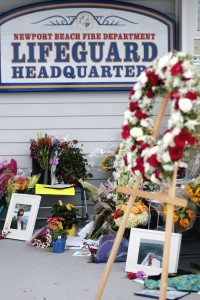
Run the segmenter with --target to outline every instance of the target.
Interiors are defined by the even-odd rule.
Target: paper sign
[[[42,184],[36,184],[36,189],[35,193],[41,195],[41,194],[50,195],[70,195],[74,196],[75,195],[75,191],[74,187],[60,189],[46,188],[49,186]]]

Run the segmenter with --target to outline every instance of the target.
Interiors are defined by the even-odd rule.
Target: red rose
[[[174,76],[182,75],[183,73],[183,68],[181,63],[179,62],[177,62],[173,67],[172,65],[171,71],[171,75]]]
[[[149,90],[146,92],[146,96],[151,99],[155,96],[154,92],[152,90]]]
[[[148,161],[150,165],[156,168],[157,167],[161,164],[160,163],[157,159],[157,154],[153,154],[149,157]]]
[[[130,103],[129,107],[131,112],[132,112],[138,109],[139,107],[137,103],[135,102],[130,102]]]
[[[132,272],[128,273],[127,274],[128,279],[132,280],[136,278],[136,274],[134,273],[130,273]]]
[[[137,110],[135,114],[135,117],[139,119],[145,119],[149,116],[141,111],[143,110]]]
[[[171,158],[172,161],[177,161],[182,157],[183,153],[182,148],[178,147],[179,146],[175,146],[173,147],[169,147],[169,154]]]
[[[129,93],[129,100],[131,100],[131,97],[134,95],[135,91],[133,88]]]
[[[119,212],[120,210],[119,209],[117,210],[113,213],[113,218],[115,219],[119,218]]]
[[[194,145],[196,141],[196,140],[192,135],[192,134],[188,132],[188,142],[190,145]]]
[[[191,100],[193,100],[197,99],[197,93],[193,92],[190,92],[186,93],[185,97]]]
[[[152,86],[156,86],[158,82],[158,77],[155,73],[154,71],[146,70],[146,75],[151,85]]]
[[[127,139],[130,135],[130,129],[128,125],[124,125],[122,128],[122,132],[121,135],[123,139]]]
[[[131,152],[132,152],[136,149],[136,145],[133,145],[131,148]]]
[[[177,146],[181,148],[185,147],[187,144],[194,145],[196,141],[196,139],[192,136],[193,135],[189,132],[184,128],[183,128],[180,133],[176,136],[174,137],[174,141],[176,145]]]
[[[179,108],[179,102],[180,101],[176,100],[174,107],[177,111]]]

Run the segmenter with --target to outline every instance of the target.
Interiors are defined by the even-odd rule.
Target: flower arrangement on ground
[[[37,133],[38,139],[36,140],[31,140],[30,153],[30,157],[37,161],[39,165],[39,169],[38,173],[42,170],[51,170],[52,183],[76,183],[78,179],[82,178],[83,180],[93,177],[93,175],[87,171],[87,160],[82,152],[83,150],[77,146],[78,142],[77,140],[69,141],[64,138],[59,139],[59,138],[49,135],[45,133],[44,137]]]
[[[70,203],[69,203],[65,205],[63,203],[61,200],[58,200],[58,204],[53,205],[52,216],[54,217],[58,217],[62,218],[60,220],[62,224],[64,229],[71,229],[73,225],[78,223],[76,211],[75,206]]]
[[[195,203],[198,206],[200,206],[200,176],[198,176],[198,177],[194,179],[190,182],[187,185],[186,183],[185,189],[188,196],[189,198],[190,196],[191,201]]]
[[[92,174],[87,171],[87,166],[88,164],[82,149],[78,147],[77,146],[78,141],[74,140],[73,141],[69,141],[64,143],[64,144],[59,150],[57,155],[58,163],[56,166],[55,174],[57,179],[60,184],[60,182],[69,183],[77,183],[77,180],[81,178],[81,179],[85,180],[87,178],[92,178],[93,176]]]
[[[27,177],[25,173],[25,172],[20,169],[18,169],[17,174],[14,176],[9,178],[8,182],[7,183],[7,193],[8,201],[9,203],[12,196],[12,193],[25,193],[29,194],[35,186],[37,183],[40,177],[40,174],[34,175],[31,177]]]
[[[66,228],[64,230],[62,221],[64,221],[64,218],[60,217],[51,217],[46,220],[47,224],[48,227],[50,231],[49,232],[51,235],[53,240],[57,240],[62,238],[66,238],[68,232]]]
[[[118,156],[117,167],[127,173],[131,173],[130,177],[135,179],[140,175],[144,180],[148,179],[151,182],[158,185],[164,182],[170,183],[175,166],[182,168],[186,168],[190,149],[195,143],[195,133],[198,123],[197,118],[200,112],[200,94],[199,87],[200,77],[189,55],[179,52],[177,53],[169,53],[161,58],[153,62],[152,66],[144,71],[139,77],[138,82],[130,92],[130,102],[125,114],[124,122],[122,130],[122,136],[123,142],[120,147],[122,154]],[[170,118],[168,122],[168,130],[163,134],[161,139],[156,141],[151,132],[154,122],[150,112],[156,100],[166,93],[167,90],[172,105]]]
[[[147,225],[148,221],[148,208],[143,202],[141,199],[138,199],[134,204],[131,210],[126,226],[126,228],[133,228],[138,226],[139,225],[143,225],[143,226]],[[114,223],[115,221],[115,226],[119,227],[121,223],[122,219],[123,214],[124,215],[127,205],[127,203],[125,203],[118,206],[117,205],[115,212],[113,213]]]

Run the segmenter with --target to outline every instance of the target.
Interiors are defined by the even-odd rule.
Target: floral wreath
[[[199,87],[200,77],[195,67],[192,62],[190,55],[179,52],[177,53],[169,53],[161,58],[154,61],[152,67],[148,68],[141,74],[137,83],[130,92],[129,99],[130,101],[124,115],[125,119],[122,129],[122,137],[123,141],[120,146],[120,150],[119,154],[116,158],[115,166],[119,172],[121,171],[125,174],[132,174],[128,177],[132,179],[141,175],[143,179],[159,185],[163,182],[170,183],[175,166],[182,168],[186,168],[191,146],[195,144],[195,139],[194,135],[196,125],[198,125],[197,118],[200,111],[200,96]],[[155,102],[160,100],[163,95],[168,92],[171,103],[171,115],[168,121],[168,130],[166,130],[161,139],[157,140],[152,136],[153,120],[151,111]]]

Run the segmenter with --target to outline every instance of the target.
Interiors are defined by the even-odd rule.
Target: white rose
[[[163,139],[163,143],[164,147],[168,147],[168,146],[173,140],[173,135],[169,132],[168,132],[164,135]]]
[[[131,113],[130,110],[126,109],[128,110],[125,110],[124,114],[124,118],[127,119],[129,119],[131,117]]]
[[[167,66],[168,66],[169,62],[169,57],[170,56],[166,55],[164,56],[160,59],[158,63],[158,67],[162,69]]]
[[[133,127],[130,131],[130,135],[135,138],[140,137],[143,135],[143,130],[139,127]]]
[[[134,99],[138,100],[139,99],[140,99],[142,95],[142,91],[141,88],[139,88],[135,91],[134,95]]]
[[[178,103],[179,105],[180,110],[184,112],[188,112],[191,111],[192,107],[192,101],[190,99],[186,98],[181,98]]]
[[[151,178],[151,182],[158,184],[161,182],[156,178],[155,174],[152,174],[150,180]]]
[[[171,159],[168,151],[166,152],[164,152],[162,156],[162,160],[166,163],[171,161]]]

